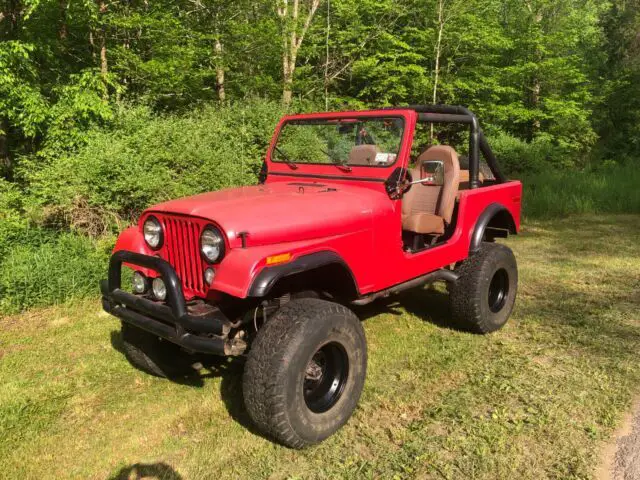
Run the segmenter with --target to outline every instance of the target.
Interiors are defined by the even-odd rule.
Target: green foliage
[[[20,242],[27,234],[29,229],[29,225],[23,214],[23,194],[15,185],[0,178],[0,260],[5,254],[12,244]]]
[[[264,101],[251,101],[244,104],[218,108],[210,106],[186,116],[170,115],[156,116],[146,107],[119,110],[112,129],[93,129],[87,134],[86,145],[75,154],[58,157],[49,164],[40,168],[32,163],[25,164],[24,175],[28,180],[33,198],[41,206],[54,207],[58,216],[71,219],[78,214],[79,205],[91,214],[98,214],[98,220],[116,227],[115,218],[133,219],[150,204],[182,196],[255,182],[270,138],[281,113],[280,104]]]
[[[506,175],[518,175],[528,172],[534,172],[549,169],[558,170],[572,166],[571,158],[563,149],[553,143],[549,136],[540,136],[529,142],[504,132],[497,132],[490,136],[490,145],[499,161],[500,166]]]
[[[640,26],[640,5],[637,1],[631,2],[616,0],[611,2],[611,8],[602,16],[606,38],[604,50],[607,54],[607,60],[600,65],[599,74],[605,79],[603,88],[604,108],[595,114],[595,120],[601,134],[601,138],[598,153],[602,158],[622,163],[636,163],[640,153],[640,40],[638,33]]]
[[[40,232],[41,242],[33,244],[15,244],[3,256],[0,265],[0,312],[6,313],[19,311],[27,308],[64,302],[70,299],[93,295],[99,293],[99,282],[105,275],[111,244],[105,241],[97,243],[84,237],[66,233],[53,237],[45,232]]]
[[[44,138],[43,147],[38,156],[45,159],[53,159],[73,151],[85,143],[87,132],[90,128],[104,125],[113,118],[113,110],[111,105],[104,99],[105,85],[102,79],[96,71],[90,69],[71,76],[70,83],[55,88],[57,100],[55,104],[50,107],[48,114],[48,129]]]
[[[152,203],[185,195],[254,182],[273,128],[283,109],[279,101],[283,93],[283,53],[294,23],[291,9],[284,25],[273,2],[165,0],[152,2],[40,0],[16,0],[0,5],[0,262],[7,298],[3,301],[13,309],[29,304],[10,284],[7,257],[18,265],[32,254],[58,268],[65,258],[64,242],[76,242],[74,253],[100,254],[82,234],[95,239],[115,232]],[[385,105],[435,102],[468,105],[476,112],[505,171],[533,183],[525,206],[527,215],[540,216],[593,211],[637,211],[634,165],[640,155],[640,5],[637,1],[519,0],[334,0],[321,2],[297,51],[292,89],[297,109],[362,108]],[[466,136],[441,126],[435,130],[435,142],[455,144],[464,155]],[[303,139],[289,152],[292,157],[314,153],[313,158],[326,157]],[[430,128],[417,134],[414,154],[433,141]],[[43,296],[58,301],[70,294],[75,283],[64,281],[57,293]],[[296,32],[301,33],[311,1],[301,0]],[[82,284],[93,285],[92,268]],[[28,268],[16,267],[24,278]]]
[[[18,41],[2,41],[0,45],[0,116],[27,137],[34,137],[39,131],[46,118],[47,110],[47,102],[40,91],[38,83],[38,70],[33,58],[34,52],[36,48],[34,44]],[[0,135],[7,135],[6,127],[0,126]]]

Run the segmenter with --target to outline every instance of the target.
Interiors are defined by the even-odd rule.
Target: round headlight
[[[155,298],[161,301],[165,301],[167,292],[165,283],[159,276],[153,280],[152,285],[153,294]]]
[[[143,228],[144,238],[147,244],[153,249],[157,249],[161,247],[163,238],[162,231],[162,227],[160,223],[156,218],[151,216],[144,223]]]
[[[134,272],[132,281],[134,293],[138,294],[142,294],[146,292],[147,288],[147,280],[145,276],[139,271]]]
[[[219,230],[214,227],[206,227],[201,234],[201,253],[208,262],[213,263],[221,259],[224,252],[224,240]]]

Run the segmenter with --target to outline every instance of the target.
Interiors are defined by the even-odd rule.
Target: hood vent
[[[327,186],[325,184],[306,182],[293,182],[287,184],[291,186],[302,187],[310,187],[323,188]]]

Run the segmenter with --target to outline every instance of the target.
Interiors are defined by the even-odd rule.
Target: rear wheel
[[[181,350],[178,346],[170,342],[162,340],[150,333],[123,322],[121,332],[125,356],[133,366],[145,372],[158,377],[169,378],[183,375],[191,370],[191,365],[186,353]]]
[[[491,333],[503,327],[507,321],[514,306],[517,290],[518,278],[517,263],[512,251],[506,245],[491,243],[483,243],[479,251],[470,257],[455,270],[460,277],[450,288],[450,298],[453,317],[457,324],[463,328],[479,333]]]
[[[300,448],[320,442],[334,433],[347,422],[355,409],[364,385],[367,358],[365,334],[359,320],[351,311],[341,305],[318,299],[301,299],[292,301],[280,309],[261,329],[252,345],[245,368],[243,380],[243,391],[246,408],[253,421],[260,430],[285,445],[294,448]]]

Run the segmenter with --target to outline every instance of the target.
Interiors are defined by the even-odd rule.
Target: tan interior
[[[448,146],[432,146],[417,158],[417,165],[411,172],[414,181],[425,177],[422,170],[425,161],[442,161],[444,165],[444,184],[440,186],[426,185],[419,183],[414,185],[404,196],[402,202],[402,225],[404,230],[420,234],[431,234],[440,235],[444,233],[446,224],[450,224],[451,222],[460,180],[460,169],[458,156],[455,150]]]
[[[350,152],[348,161],[349,165],[374,165],[375,163],[376,154],[380,152],[380,151],[376,145],[363,144],[365,145],[358,145],[352,148]]]

